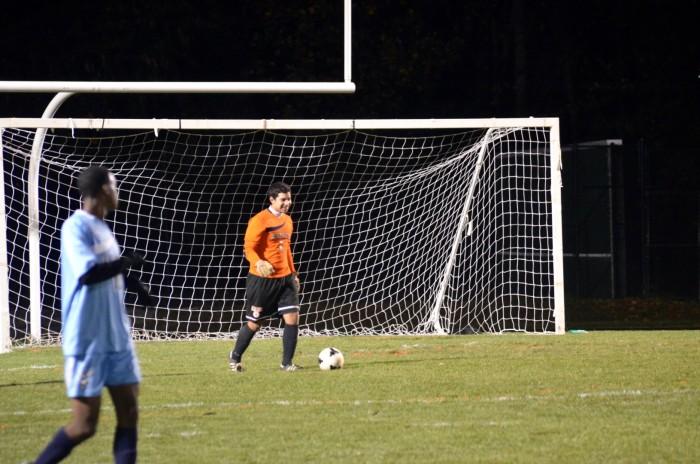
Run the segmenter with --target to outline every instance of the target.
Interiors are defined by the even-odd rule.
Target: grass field
[[[576,462],[700,462],[700,332],[691,331],[625,332],[621,331],[549,336],[517,335],[490,336],[301,338],[296,361],[308,369],[290,374],[278,371],[280,340],[254,340],[244,360],[247,370],[244,374],[229,373],[226,361],[231,342],[214,341],[141,343],[137,346],[144,376],[142,388],[139,461],[145,463],[238,463],[253,462],[384,463],[431,462],[567,463]],[[16,463],[33,459],[55,432],[69,418],[62,377],[62,357],[59,348],[22,349],[0,356],[0,463]],[[107,394],[97,436],[74,450],[67,462],[110,463],[114,416]],[[325,373],[316,368],[316,354],[325,346],[336,346],[346,354],[346,368]]]

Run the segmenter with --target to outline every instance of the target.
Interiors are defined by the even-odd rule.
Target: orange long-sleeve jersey
[[[244,254],[250,265],[250,273],[260,276],[256,269],[256,263],[261,259],[269,262],[274,268],[274,273],[267,277],[274,278],[284,277],[296,272],[290,247],[293,225],[291,218],[286,213],[276,217],[268,208],[258,213],[249,220],[244,239]]]

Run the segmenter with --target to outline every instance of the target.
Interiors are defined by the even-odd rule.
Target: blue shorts
[[[123,352],[72,356],[65,356],[64,363],[64,374],[68,398],[89,397],[101,396],[102,389],[106,386],[117,386],[141,383],[141,374],[138,360],[133,350],[121,351]]]

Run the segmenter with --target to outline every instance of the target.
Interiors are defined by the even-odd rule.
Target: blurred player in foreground
[[[125,285],[136,291],[142,304],[152,306],[154,302],[138,280],[125,274],[127,269],[145,264],[139,255],[121,256],[120,249],[110,227],[103,221],[107,214],[118,207],[118,192],[115,176],[103,167],[91,166],[80,174],[78,184],[82,198],[82,208],[76,211],[64,222],[61,232],[61,287],[62,327],[65,381],[72,414],[70,423],[59,430],[37,459],[35,464],[56,463],[69,455],[73,448],[95,434],[100,412],[102,389],[107,388],[115,408],[117,422],[113,445],[114,462],[120,464],[135,463],[137,455],[138,392],[141,374],[130,333],[130,325],[124,302]]]

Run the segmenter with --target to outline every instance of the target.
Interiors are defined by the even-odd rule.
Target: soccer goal
[[[60,338],[60,226],[81,203],[75,177],[87,166],[100,163],[115,173],[119,182],[120,209],[107,218],[122,248],[144,254],[150,263],[139,275],[159,301],[155,309],[136,306],[134,295],[127,294],[127,306],[137,339],[168,339],[230,337],[242,324],[246,264],[242,240],[248,218],[266,206],[265,190],[272,181],[282,180],[292,185],[295,233],[291,243],[302,283],[301,331],[307,335],[431,334],[526,332],[563,333],[564,321],[558,119],[552,118],[464,120],[179,120],[23,119],[0,119],[2,164],[0,230],[0,288],[2,336],[6,345],[53,343]],[[36,127],[54,127],[46,136],[38,159],[33,159],[31,149]],[[31,255],[38,250],[39,276],[32,279]]]

